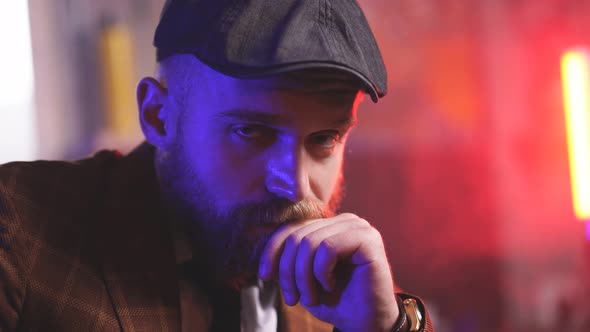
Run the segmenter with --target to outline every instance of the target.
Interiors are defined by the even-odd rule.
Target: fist
[[[262,280],[277,280],[287,305],[301,304],[318,319],[328,322],[343,331],[387,331],[392,328],[399,314],[394,292],[393,280],[380,233],[365,220],[353,214],[345,213],[331,218],[310,220],[287,224],[278,229],[268,242],[261,257],[259,275]]]

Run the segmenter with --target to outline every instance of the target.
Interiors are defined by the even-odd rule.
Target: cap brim
[[[198,55],[194,54],[201,61],[214,70],[231,77],[243,79],[258,79],[280,74],[304,70],[323,69],[328,69],[340,71],[350,75],[359,80],[360,84],[365,92],[370,95],[373,102],[378,102],[379,98],[384,96],[384,94],[379,93],[375,85],[365,76],[356,70],[341,64],[326,62],[304,62],[284,64],[268,67],[253,67],[241,66],[237,67],[233,66],[230,68],[204,62]]]

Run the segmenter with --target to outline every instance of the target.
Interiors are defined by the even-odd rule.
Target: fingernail
[[[290,293],[286,293],[284,292],[285,303],[290,306],[291,306],[295,305],[295,301],[294,296]]]

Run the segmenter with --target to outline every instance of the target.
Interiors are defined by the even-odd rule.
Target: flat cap
[[[387,75],[379,49],[365,16],[355,0],[168,0],[165,5],[154,38],[158,62],[173,54],[194,54],[199,60],[220,73],[241,79],[254,79],[291,71],[322,68],[342,70],[358,78],[375,102],[387,92]]]

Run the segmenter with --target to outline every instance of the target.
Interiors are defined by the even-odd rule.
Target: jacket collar
[[[145,328],[166,331],[180,331],[180,311],[178,281],[171,232],[161,206],[154,165],[154,149],[145,142],[125,157],[116,157],[106,169],[105,188],[103,198],[103,208],[97,224],[97,255],[102,268],[102,275],[122,329],[126,332]]]

